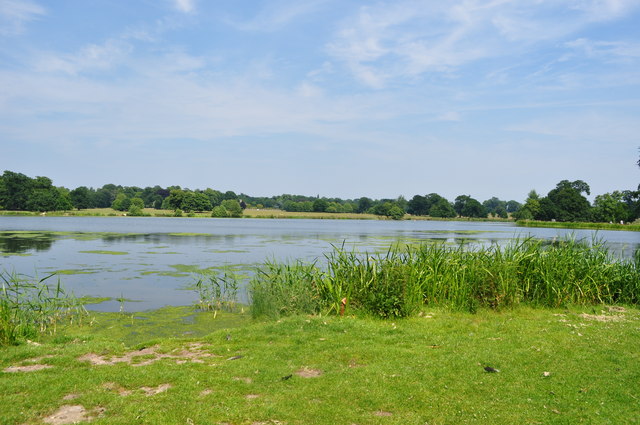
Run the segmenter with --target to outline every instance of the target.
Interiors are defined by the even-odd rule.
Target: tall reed
[[[72,295],[65,292],[59,279],[53,284],[49,284],[49,280],[56,274],[49,275],[41,279],[33,278],[12,272],[1,271],[0,276],[2,287],[0,293],[0,346],[15,344],[24,339],[37,337],[41,333],[55,333],[57,326],[61,323],[80,321],[87,313],[82,304]]]
[[[401,317],[413,314],[425,305],[436,305],[455,310],[474,311],[481,307],[497,309],[514,306],[524,303],[536,306],[556,307],[571,304],[637,304],[640,300],[640,252],[632,259],[622,260],[614,257],[602,243],[596,240],[589,242],[568,238],[552,243],[531,238],[515,240],[505,246],[494,245],[482,247],[453,247],[442,244],[426,244],[420,247],[392,248],[385,254],[374,256],[348,251],[339,246],[326,255],[326,267],[303,263],[283,264],[268,263],[253,279],[250,288],[256,316],[268,311],[284,314],[298,312],[311,313],[319,311],[339,313],[344,302],[347,309],[381,317]]]

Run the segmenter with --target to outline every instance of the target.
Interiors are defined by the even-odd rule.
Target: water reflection
[[[0,253],[17,254],[22,254],[31,251],[41,252],[50,250],[55,239],[45,234],[39,235],[35,237],[25,237],[17,235],[7,234],[9,235],[0,235]]]

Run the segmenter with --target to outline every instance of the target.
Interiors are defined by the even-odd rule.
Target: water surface
[[[227,267],[248,275],[267,259],[282,261],[301,259],[311,261],[319,259],[335,245],[366,252],[385,252],[392,244],[417,244],[437,241],[452,244],[503,244],[517,237],[532,237],[551,240],[571,235],[589,240],[600,237],[619,256],[630,257],[640,246],[640,234],[633,232],[553,229],[543,228],[517,228],[513,223],[493,222],[358,220],[219,219],[126,217],[0,217],[0,269],[30,275],[44,276],[57,271],[65,287],[78,295],[110,297],[115,300],[98,305],[95,309],[113,311],[121,306],[115,299],[121,297],[137,301],[124,303],[127,311],[139,311],[169,305],[188,305],[198,299],[194,291],[184,289],[194,282],[194,274],[201,270]]]

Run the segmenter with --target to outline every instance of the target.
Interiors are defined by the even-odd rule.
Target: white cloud
[[[174,2],[175,8],[181,12],[186,13],[191,13],[195,11],[195,0],[174,0]]]
[[[582,38],[569,42],[565,43],[566,46],[582,53],[588,58],[601,59],[633,59],[640,58],[640,43],[621,41],[594,41]]]
[[[44,54],[36,60],[35,69],[43,73],[54,72],[61,72],[72,75],[76,75],[86,71],[103,70],[107,70],[123,62],[131,52],[133,48],[130,44],[122,40],[116,39],[111,39],[101,44],[89,44],[84,47],[78,52],[74,54],[58,54],[48,53]]]
[[[25,24],[42,16],[46,13],[45,9],[36,3],[28,0],[2,0],[0,3],[0,35],[17,35],[23,32]]]
[[[482,59],[521,54],[536,44],[555,42],[596,22],[601,22],[619,18],[640,5],[638,0],[498,0],[488,2],[477,0],[458,0],[444,3],[421,0],[404,0],[379,3],[373,6],[359,8],[355,16],[347,17],[331,42],[327,44],[327,50],[332,57],[342,62],[359,81],[368,86],[379,88],[396,78],[411,78],[426,73],[450,73],[465,65]]]

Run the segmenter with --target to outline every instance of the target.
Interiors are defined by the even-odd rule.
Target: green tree
[[[111,208],[118,211],[126,211],[130,208],[131,201],[127,196],[126,194],[122,193],[118,193],[115,198],[111,205]]]
[[[23,174],[6,170],[2,176],[2,185],[0,185],[0,204],[7,210],[14,210],[18,211],[23,210],[27,210],[27,203],[33,189],[33,183],[31,178]]]
[[[578,180],[571,182],[567,180],[561,180],[556,187],[549,192],[547,196],[540,201],[540,211],[533,217],[539,220],[555,220],[563,222],[572,221],[590,221],[590,205],[588,201],[581,193],[590,194],[590,187],[583,180]]]
[[[228,217],[242,217],[243,213],[240,204],[237,199],[229,199],[222,201],[221,205],[226,211]]]
[[[514,218],[517,220],[531,220],[539,214],[540,208],[540,198],[535,190],[531,190],[529,193],[524,205],[513,214]]]
[[[480,202],[473,198],[467,195],[460,195],[455,199],[454,204],[454,209],[458,215],[463,217],[478,218],[486,218],[487,214],[486,210]]]
[[[431,206],[429,210],[428,215],[432,217],[443,218],[451,218],[456,217],[456,213],[452,205],[448,200],[443,197],[439,197]]]
[[[593,212],[592,216],[595,221],[616,223],[620,221],[628,221],[630,214],[626,204],[623,199],[623,193],[619,191],[614,191],[614,192],[596,196],[594,203]]]
[[[370,200],[372,199],[365,197],[363,197],[358,200],[357,207],[357,213],[366,213],[373,205],[373,200]]]
[[[316,212],[325,212],[329,205],[328,201],[324,198],[317,198],[313,203],[313,211]]]
[[[81,209],[93,208],[95,206],[94,195],[95,197],[95,192],[88,188],[84,186],[80,186],[70,192],[70,199],[73,205],[73,207],[80,210]]]
[[[412,215],[421,216],[427,215],[429,212],[429,205],[425,196],[415,195],[408,203],[407,208],[407,212]]]

